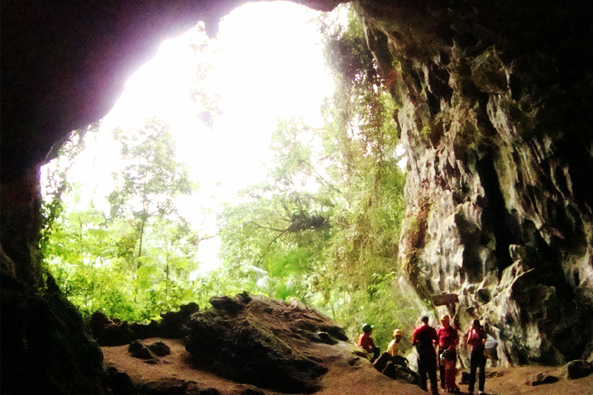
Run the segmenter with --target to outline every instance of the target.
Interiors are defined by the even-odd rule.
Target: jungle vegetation
[[[380,344],[387,344],[395,327],[410,328],[418,314],[417,307],[400,287],[400,266],[397,258],[400,229],[405,210],[403,194],[405,172],[400,165],[398,130],[394,117],[396,108],[366,44],[358,18],[351,11],[347,23],[338,23],[329,15],[318,21],[328,66],[337,87],[322,107],[324,126],[312,128],[299,118],[281,119],[270,143],[274,156],[267,179],[242,191],[235,201],[218,208],[203,208],[205,215],[216,210],[218,233],[221,241],[220,266],[206,273],[200,272],[197,252],[200,242],[215,236],[193,226],[179,212],[175,202],[178,196],[189,196],[200,187],[184,164],[177,161],[175,145],[167,124],[158,118],[146,119],[142,128],[132,131],[117,129],[112,132],[125,166],[113,175],[114,187],[108,198],[109,210],[101,210],[92,202],[77,202],[77,186],[67,182],[68,164],[84,146],[84,135],[96,129],[96,125],[73,133],[45,178],[44,225],[41,246],[48,275],[53,276],[65,295],[87,316],[98,310],[123,320],[136,321],[158,319],[161,312],[173,310],[185,303],[196,302],[205,309],[211,296],[247,291],[285,300],[298,300],[323,312],[344,326],[350,337],[354,340],[362,324],[368,322],[375,326],[375,339]]]

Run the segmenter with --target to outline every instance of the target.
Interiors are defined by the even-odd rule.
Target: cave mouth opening
[[[209,298],[223,291],[227,294],[243,292],[249,280],[251,288],[280,299],[288,299],[306,291],[306,281],[297,280],[319,274],[315,287],[322,287],[323,274],[307,262],[311,258],[300,247],[285,253],[236,255],[254,263],[245,267],[239,279],[230,277],[229,270],[220,268],[220,239],[218,223],[232,221],[220,214],[224,204],[230,206],[261,191],[266,198],[266,187],[258,191],[252,186],[263,183],[271,170],[289,172],[295,155],[297,166],[308,165],[307,175],[327,179],[301,156],[321,148],[319,137],[311,137],[310,130],[323,127],[322,106],[334,92],[334,79],[328,74],[316,24],[308,22],[319,14],[292,3],[246,4],[222,20],[217,40],[206,41],[201,26],[175,40],[165,42],[154,59],[131,78],[115,108],[98,125],[98,133],[86,132],[86,144],[71,143],[69,154],[75,154],[77,144],[85,149],[74,161],[53,162],[43,169],[43,178],[46,185],[60,180],[60,172],[72,165],[68,180],[71,189],[64,199],[63,215],[54,231],[49,263],[58,285],[87,317],[99,309],[116,318],[134,321],[158,319],[158,312],[187,300],[198,301],[202,307]],[[277,204],[283,215],[278,226],[245,218],[244,222],[272,232],[259,248],[267,250],[281,242],[281,236],[303,233],[295,243],[322,243],[331,231],[330,221],[320,208],[329,204],[309,197],[320,187],[299,176],[291,181],[298,185],[294,191],[284,191],[292,206]],[[363,295],[372,299],[391,285],[397,252],[396,244],[388,242],[391,258],[377,257],[364,271],[369,281],[361,286]],[[383,182],[393,191],[403,188],[402,170],[396,159],[402,157],[401,146],[388,153],[391,170]],[[173,183],[181,174],[201,187],[185,197],[181,189],[187,186]],[[382,213],[387,221],[395,221],[399,215]],[[253,188],[250,194],[237,197],[238,190]],[[148,159],[141,157],[140,150],[152,148]],[[276,150],[274,155],[268,147],[273,134]],[[358,145],[364,139],[356,136],[357,130],[350,137]],[[281,175],[274,181],[281,184],[289,178]],[[165,148],[176,141],[176,153]],[[157,137],[165,132],[172,134],[168,140]],[[397,240],[393,235],[386,235],[384,240]],[[285,277],[297,273],[297,277],[284,281]],[[117,219],[125,214],[130,218],[126,221]],[[138,312],[141,302],[149,306]],[[51,188],[45,188],[45,196],[51,195]],[[316,230],[323,236],[310,237]],[[169,210],[171,204],[177,204],[177,210]],[[357,294],[355,303],[364,303]],[[183,287],[175,282],[180,279],[185,282]],[[385,337],[393,330],[385,327]],[[365,61],[373,62],[368,52]],[[158,277],[158,284],[149,282]],[[365,148],[360,155],[371,152]]]
[[[89,49],[85,54],[99,53],[97,43],[110,44],[101,38],[94,40],[86,40],[85,32],[96,33],[87,27],[92,18],[87,18],[97,9],[76,3],[76,7],[38,2],[39,7],[31,7],[30,3],[12,2],[7,7],[27,12],[11,15],[7,13],[7,19],[18,29],[11,29],[14,33],[3,30],[3,56],[8,53],[13,66],[7,68],[20,78],[24,77],[29,86],[24,86],[11,82],[12,87],[5,85],[5,67],[7,62],[3,62],[3,89],[8,86],[11,94],[3,97],[3,110],[6,110],[4,98],[8,96],[11,100],[5,100],[16,104],[9,104],[8,109],[17,111],[4,111],[10,116],[12,128],[2,128],[10,131],[10,149],[4,151],[14,152],[3,156],[3,176],[7,174],[22,178],[20,186],[10,180],[11,192],[27,189],[23,194],[10,199],[2,199],[3,218],[6,218],[5,201],[9,203],[9,215],[16,219],[15,224],[11,223],[4,227],[7,221],[3,221],[3,234],[10,233],[10,237],[2,237],[2,264],[3,274],[27,282],[27,285],[38,285],[37,277],[39,274],[37,258],[32,256],[37,250],[38,221],[30,214],[36,210],[38,201],[30,197],[32,186],[37,186],[29,173],[34,170],[30,163],[39,163],[39,158],[47,152],[47,147],[57,140],[56,124],[69,125],[61,129],[71,130],[75,121],[81,119],[95,119],[92,114],[102,111],[95,108],[105,101],[104,91],[113,89],[90,89],[91,95],[86,95],[83,100],[77,100],[79,92],[72,89],[61,89],[67,84],[59,84],[61,77],[68,77],[68,82],[78,83],[79,69],[68,67],[71,57],[63,63],[50,61],[40,62],[30,61],[40,59],[54,59],[61,56],[64,52],[59,52],[56,57],[52,52],[56,50],[56,44],[88,43],[90,45],[76,45],[80,48],[85,47]],[[516,141],[517,148],[530,148],[525,145],[540,138],[545,141],[553,140],[559,143],[550,145],[551,148],[565,146],[557,151],[560,157],[576,157],[570,153],[586,151],[586,147],[575,151],[575,144],[590,148],[590,136],[585,132],[588,118],[579,115],[579,109],[585,109],[591,102],[590,92],[586,92],[586,84],[580,83],[584,76],[590,75],[586,53],[591,53],[591,47],[583,44],[582,37],[590,32],[587,16],[591,14],[590,6],[583,3],[569,5],[561,13],[547,12],[555,9],[552,3],[549,8],[541,5],[527,4],[523,7],[492,7],[486,4],[469,9],[462,4],[442,9],[457,21],[457,26],[463,30],[452,33],[462,37],[475,37],[475,40],[460,40],[460,45],[470,51],[461,54],[464,65],[469,65],[478,56],[482,55],[483,46],[496,45],[497,50],[504,52],[500,56],[505,65],[513,65],[509,71],[521,79],[520,84],[515,80],[511,82],[512,99],[527,106],[512,104],[511,109],[517,108],[526,115],[532,105],[536,107],[540,105],[544,108],[543,116],[536,117],[537,125],[552,126],[548,131],[538,127]],[[560,245],[557,249],[559,257],[563,259],[557,263],[566,269],[569,265],[583,275],[579,279],[584,287],[576,290],[578,299],[570,300],[578,303],[579,310],[561,309],[566,312],[564,320],[553,317],[537,327],[537,331],[529,330],[536,327],[539,313],[529,316],[522,316],[516,321],[505,321],[503,316],[492,316],[494,322],[500,324],[501,332],[510,333],[512,337],[509,341],[505,341],[505,351],[510,361],[513,350],[534,350],[537,355],[541,343],[537,340],[546,339],[558,345],[559,353],[566,349],[562,342],[569,338],[574,350],[585,345],[591,339],[590,320],[591,300],[586,288],[589,261],[584,261],[591,255],[590,248],[581,253],[583,263],[577,263],[571,251]],[[59,369],[64,382],[73,383],[71,369],[63,369],[50,358],[30,358],[34,338],[23,339],[21,328],[26,327],[45,332],[45,327],[34,323],[38,321],[28,319],[42,316],[37,308],[40,304],[33,305],[29,312],[32,317],[26,315],[19,300],[7,300],[3,295],[3,309],[14,319],[7,320],[16,330],[10,333],[15,335],[6,338],[3,324],[3,339],[18,352],[13,352],[16,369],[20,369],[32,361],[36,362],[35,366],[43,365]],[[582,208],[591,211],[586,199],[590,195],[579,191],[578,185],[585,186],[587,179],[586,175],[592,173],[573,164],[585,165],[591,161],[569,159],[568,162],[583,176],[575,178],[585,183],[574,184],[570,191],[571,196],[564,196],[567,190],[563,188],[560,204],[568,200]],[[382,5],[394,12],[378,15],[377,22],[382,24],[392,16],[400,16],[408,8],[412,11],[422,11],[413,2],[400,7]],[[432,27],[430,15],[424,12],[413,12],[407,15],[423,17],[422,23],[409,23],[412,32],[423,32]],[[38,16],[45,13],[44,18],[52,19],[52,12],[61,19],[53,19],[56,36],[61,40],[52,40],[51,31],[35,23]],[[51,381],[38,380],[39,369],[22,369],[24,373],[20,376],[29,382],[43,383]],[[130,15],[110,13],[107,18],[100,20],[104,15],[96,15],[99,23],[108,20],[101,30],[107,30],[112,25],[111,16],[117,16],[125,22]],[[471,89],[467,90],[461,85],[456,88],[454,95],[470,99],[475,91],[468,79],[465,79]],[[410,69],[418,70],[425,65],[422,61],[421,54],[411,54]],[[551,340],[553,334],[558,334],[558,323],[566,324],[566,335],[562,341]],[[55,339],[48,330],[37,344],[56,345]],[[523,216],[527,218],[540,215],[536,204],[525,208]],[[78,344],[85,344],[65,335],[64,340],[72,339],[74,347],[70,348],[70,342],[63,343],[67,351],[79,349]],[[108,67],[97,69],[101,75],[106,75],[123,64],[115,64],[112,70]],[[487,113],[486,103],[482,100],[477,102],[476,111]],[[427,114],[433,118],[437,103],[433,99]],[[54,79],[46,78],[49,70],[59,69],[67,72],[49,75]],[[587,332],[574,337],[574,328],[587,328]],[[38,84],[43,89],[33,95],[24,94],[29,89],[36,90]],[[76,323],[76,333],[83,337],[82,327]],[[541,185],[542,191],[547,195],[550,190],[548,185]],[[48,48],[37,58],[34,50]],[[152,30],[158,33],[167,29],[161,25]],[[540,164],[533,162],[533,168],[539,175]],[[529,344],[523,343],[527,338],[526,334],[536,341]],[[43,31],[43,34],[19,34],[24,31],[31,32]],[[500,115],[512,115],[512,111],[503,110]],[[61,23],[70,16],[72,24]],[[506,259],[506,252],[500,249],[500,256]],[[7,370],[6,377],[18,377]],[[85,79],[80,85],[94,83]],[[562,105],[556,106],[556,99],[561,99]],[[3,148],[7,148],[6,141],[3,134]],[[200,5],[214,2],[191,2]],[[520,192],[521,186],[511,185]],[[588,217],[583,217],[584,229]],[[375,12],[380,13],[383,7],[378,7]],[[24,68],[23,72],[17,73],[17,68]],[[412,88],[410,81],[406,81],[407,87]],[[519,36],[524,36],[522,40],[513,40]],[[87,96],[101,96],[97,100]],[[100,282],[93,285],[100,290]],[[15,293],[21,293],[21,289],[16,287]],[[133,31],[135,29],[121,29],[116,36],[123,30]],[[523,171],[526,175],[531,170],[527,168]],[[102,237],[101,232],[96,232],[95,236]],[[9,305],[10,310],[6,310],[4,303]],[[49,122],[49,127],[39,128]],[[492,18],[480,18],[489,14]],[[442,20],[446,23],[451,20],[447,18]],[[544,109],[553,109],[552,114]],[[81,362],[92,358],[81,358]],[[78,58],[87,60],[86,55]],[[4,45],[12,42],[10,48]],[[171,290],[171,295],[179,290]],[[367,3],[371,8],[374,2]],[[398,27],[394,22],[390,26]],[[536,308],[540,304],[536,299]],[[410,115],[417,115],[414,110]],[[148,12],[137,12],[144,15]],[[70,391],[75,394],[81,391]],[[559,355],[558,362],[563,359]],[[401,25],[406,28],[406,22]],[[104,37],[114,32],[110,31]],[[551,117],[556,121],[550,122]],[[446,113],[444,107],[441,112]],[[238,63],[237,68],[243,65]],[[573,111],[566,110],[571,107]],[[517,32],[529,34],[523,35]]]
[[[75,162],[58,165],[70,167],[69,182],[84,185],[77,199],[109,212],[109,204],[103,199],[114,187],[113,174],[125,165],[120,158],[120,147],[114,140],[113,131],[120,128],[132,135],[146,126],[146,119],[159,119],[166,125],[176,144],[176,159],[190,167],[200,189],[199,193],[179,202],[186,218],[194,225],[204,222],[203,214],[194,208],[234,198],[238,191],[263,181],[266,176],[266,163],[273,159],[269,148],[271,136],[277,127],[278,120],[303,117],[308,124],[316,127],[321,123],[320,107],[324,99],[332,94],[333,82],[326,69],[315,20],[321,13],[291,2],[246,3],[222,19],[217,37],[208,39],[202,21],[192,30],[177,38],[165,41],[154,58],[135,73],[126,84],[126,88],[112,110],[94,127],[99,133],[85,133],[84,150]],[[216,266],[216,240],[204,240],[201,259],[208,261],[205,266]],[[43,182],[48,183],[49,165],[42,172]],[[214,227],[213,219],[207,219],[209,226]]]

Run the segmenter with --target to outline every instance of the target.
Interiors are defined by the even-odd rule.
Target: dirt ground
[[[105,363],[127,373],[135,384],[144,384],[163,380],[195,382],[194,386],[198,388],[215,388],[223,395],[235,395],[242,392],[247,386],[218,377],[208,372],[195,369],[190,362],[190,356],[179,339],[147,339],[142,342],[148,344],[161,340],[171,347],[171,355],[161,358],[157,364],[147,364],[142,360],[131,357],[127,350],[129,346],[102,347]],[[385,395],[421,395],[426,393],[416,386],[390,379],[376,371],[368,361],[360,358],[353,363],[352,345],[342,342],[334,346],[319,344],[315,345],[315,354],[329,370],[322,377],[320,382],[322,389],[315,394],[322,395],[357,395],[362,394]],[[487,368],[486,393],[492,395],[512,395],[516,394],[543,395],[593,395],[593,375],[575,380],[566,379],[565,367],[524,366],[512,368]],[[539,372],[552,375],[560,379],[556,383],[534,386],[527,384],[530,378]],[[467,385],[460,384],[462,394],[467,394]],[[262,390],[265,395],[278,395],[278,392]]]

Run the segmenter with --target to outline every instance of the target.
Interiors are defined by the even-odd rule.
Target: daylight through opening
[[[206,308],[211,297],[245,291],[287,301],[296,300],[314,307],[339,322],[353,337],[365,321],[374,321],[378,342],[390,339],[393,326],[412,327],[418,308],[414,299],[392,296],[412,291],[399,286],[398,240],[405,209],[403,197],[404,173],[396,123],[392,115],[396,106],[379,76],[357,17],[345,6],[325,15],[292,3],[246,4],[223,19],[216,39],[208,40],[201,25],[178,38],[164,42],[155,58],[132,77],[116,106],[100,123],[73,134],[57,159],[43,169],[46,228],[44,250],[48,267],[70,300],[88,317],[97,311],[127,321],[160,320],[161,314],[193,301]]]

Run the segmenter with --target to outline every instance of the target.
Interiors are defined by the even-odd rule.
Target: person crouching
[[[380,351],[379,347],[376,347],[374,342],[372,338],[373,326],[368,324],[364,324],[362,328],[363,333],[360,336],[358,340],[358,346],[368,353],[370,358],[371,362],[373,362],[380,356]]]

